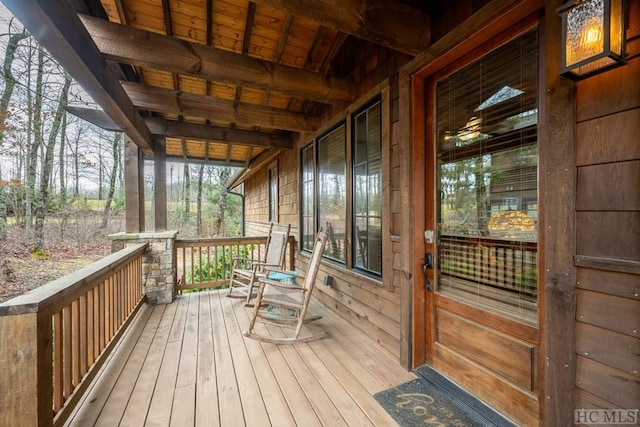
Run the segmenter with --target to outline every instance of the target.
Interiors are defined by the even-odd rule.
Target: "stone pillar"
[[[175,292],[174,274],[176,267],[173,254],[175,240],[179,231],[173,231],[130,233],[123,232],[110,235],[112,242],[112,252],[118,251],[132,244],[145,243],[149,245],[142,259],[143,289],[147,302],[154,304],[172,303]]]

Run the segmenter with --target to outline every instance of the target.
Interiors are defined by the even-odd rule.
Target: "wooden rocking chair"
[[[274,223],[271,223],[266,243],[266,248],[264,260],[238,257],[233,258],[232,263],[232,268],[229,285],[228,297],[237,298],[246,298],[246,303],[249,304],[254,293],[254,289],[258,286],[256,280],[265,277],[265,268],[281,269],[283,265],[291,224],[287,225],[286,231],[274,231]]]
[[[286,271],[268,272],[267,278],[259,279],[260,287],[258,292],[248,330],[242,334],[246,337],[269,343],[282,344],[311,341],[327,336],[326,331],[310,336],[300,337],[304,323],[320,319],[321,315],[305,319],[323,253],[327,240],[327,234],[320,229],[316,237],[306,277],[305,277],[301,286],[295,284],[295,277],[287,281],[292,283],[285,283],[279,280],[272,280],[271,277],[286,275]],[[255,324],[258,319],[263,323],[276,325],[284,327],[294,328],[293,337],[279,338],[256,334],[254,330]]]

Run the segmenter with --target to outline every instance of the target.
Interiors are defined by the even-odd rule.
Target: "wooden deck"
[[[393,426],[398,425],[373,398],[373,394],[415,378],[414,374],[406,371],[382,348],[316,301],[312,306],[310,314],[322,314],[324,318],[307,327],[324,329],[330,336],[314,342],[280,346],[253,341],[242,336],[247,327],[250,311],[243,306],[243,300],[226,298],[224,291],[184,294],[171,304],[156,306],[144,305],[116,350],[112,354],[67,424],[79,426],[101,425],[108,426],[154,426],[161,425],[184,426],[198,425],[243,426]],[[283,332],[279,327],[261,326],[262,330],[275,336]]]

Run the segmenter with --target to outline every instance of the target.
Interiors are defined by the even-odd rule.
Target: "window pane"
[[[438,82],[436,89],[439,203],[438,212],[438,291],[457,297],[492,310],[532,321],[536,321],[537,303],[537,161],[537,31],[533,31],[513,41]]]
[[[353,199],[354,227],[353,231],[355,244],[353,248],[353,263],[355,267],[378,275],[382,274],[382,241],[381,224],[382,206],[381,187],[382,183],[381,152],[381,133],[380,102],[376,102],[356,116],[353,124],[354,130]]]
[[[319,225],[327,230],[329,241],[323,256],[342,262],[346,262],[346,241],[345,237],[346,229],[346,177],[345,126],[342,125],[318,140],[318,209]]]
[[[314,212],[315,208],[314,197],[314,176],[313,143],[302,150],[301,173],[301,189],[302,199],[301,203],[302,229],[302,239],[301,246],[302,250],[312,251],[314,239],[315,229]]]

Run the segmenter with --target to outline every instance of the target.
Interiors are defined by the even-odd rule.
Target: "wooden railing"
[[[0,305],[0,425],[34,425],[41,426],[62,425],[71,412],[142,302],[142,256],[148,244],[139,244],[124,249],[58,280],[54,281]]]
[[[227,285],[230,277],[233,257],[240,257],[263,260],[265,252],[266,236],[256,237],[219,238],[209,239],[176,239],[174,246],[174,264],[176,265],[174,282],[178,292],[188,289],[200,289],[222,287]],[[285,268],[293,269],[294,263],[294,237],[290,236],[288,242],[288,257],[285,261]]]
[[[466,293],[475,297],[481,295],[495,302],[528,309],[534,313],[538,293],[537,278],[537,244],[533,242],[521,242],[487,238],[474,238],[459,236],[441,236],[439,240],[438,262],[440,274],[440,286],[458,294]]]

